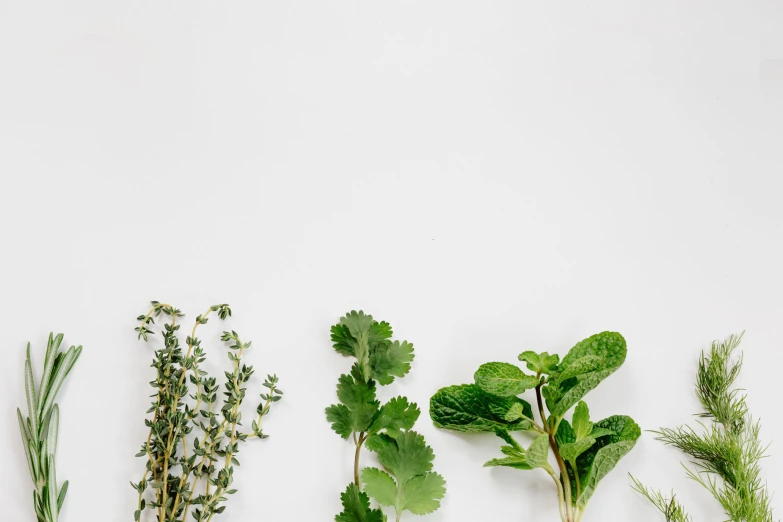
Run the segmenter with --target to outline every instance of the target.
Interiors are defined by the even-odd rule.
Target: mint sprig
[[[474,375],[474,383],[443,388],[431,398],[430,407],[431,418],[437,427],[463,432],[493,432],[506,443],[500,448],[504,456],[487,461],[485,467],[502,466],[523,470],[543,469],[552,478],[556,486],[562,522],[580,522],[598,484],[634,446],[641,432],[635,422],[628,416],[613,416],[594,423],[586,403],[581,399],[622,365],[627,353],[625,339],[618,333],[604,332],[587,338],[575,345],[561,361],[558,355],[526,351],[518,356],[529,373],[515,365],[504,362],[492,362],[482,365]],[[511,433],[522,431],[534,437],[525,448]],[[531,390],[535,393],[535,406],[517,396]],[[566,418],[568,412],[575,407],[570,423]]]

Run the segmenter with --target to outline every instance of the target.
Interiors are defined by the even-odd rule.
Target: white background
[[[426,412],[429,398],[440,386],[471,381],[473,371],[486,360],[514,361],[523,349],[564,352],[577,341],[600,330],[619,330],[629,343],[626,365],[588,396],[594,417],[630,413],[646,430],[687,422],[698,409],[692,390],[697,355],[714,339],[747,329],[742,384],[772,446],[764,467],[780,519],[783,490],[780,401],[783,279],[781,149],[783,105],[783,11],[780,3],[679,0],[578,2],[460,1],[111,2],[106,0],[41,3],[4,0],[0,2],[0,172],[2,375],[0,447],[5,458],[0,473],[3,520],[32,521],[31,492],[13,408],[23,404],[24,343],[32,340],[39,367],[48,331],[62,331],[85,352],[59,397],[62,410],[60,476],[72,482],[62,521],[131,521],[143,460],[133,457],[144,438],[153,346],[135,341],[135,319],[153,298],[176,304],[192,318],[213,303],[230,302],[236,314],[227,325],[255,342],[248,359],[260,373],[277,372],[286,395],[266,424],[271,439],[243,446],[236,483],[240,490],[220,520],[332,521],[350,474],[352,448],[331,431],[322,410],[335,400],[334,384],[351,363],[330,348],[328,329],[346,310],[362,309],[392,323],[397,337],[414,343],[417,355],[411,375],[382,391],[382,398],[404,393],[425,409],[417,427],[432,445],[449,490],[441,510],[422,521],[557,520],[555,494],[546,474],[480,467],[497,454],[498,440],[490,436],[462,436],[434,429]],[[599,488],[584,521],[663,520],[629,488],[628,471],[665,490],[674,485],[698,522],[721,518],[713,500],[683,475],[680,454],[646,436]],[[217,340],[221,326],[209,324],[205,340],[215,368],[227,361]]]

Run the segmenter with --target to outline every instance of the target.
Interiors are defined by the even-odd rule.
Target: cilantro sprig
[[[445,482],[442,476],[432,471],[434,454],[421,435],[411,430],[420,415],[420,408],[403,396],[396,397],[383,404],[376,398],[377,385],[389,385],[397,378],[402,378],[409,372],[414,358],[413,345],[405,341],[392,341],[392,328],[388,323],[376,321],[361,311],[351,311],[330,329],[334,349],[343,355],[355,358],[350,374],[341,375],[336,386],[339,403],[326,407],[326,417],[335,432],[344,439],[352,441],[355,447],[353,481],[341,496],[343,511],[335,517],[336,522],[383,522],[387,518],[381,508],[371,508],[370,497],[381,506],[393,506],[398,522],[405,510],[418,515],[431,513],[438,509],[445,492]],[[371,467],[360,470],[360,458],[363,447],[375,453],[383,469]]]
[[[594,423],[583,397],[621,366],[627,356],[626,342],[619,333],[602,332],[577,343],[562,360],[557,354],[524,352],[518,356],[529,373],[514,364],[494,361],[483,365],[474,374],[474,383],[443,388],[431,398],[430,413],[436,427],[462,432],[493,432],[506,443],[500,448],[504,456],[488,461],[485,466],[503,466],[523,470],[542,469],[551,477],[556,485],[562,522],[580,522],[598,484],[633,447],[641,433],[639,426],[628,416],[615,415]],[[532,441],[525,447],[511,435],[517,430],[532,435]],[[533,405],[517,395],[533,390],[536,400],[536,420]],[[574,408],[570,423],[565,417]]]

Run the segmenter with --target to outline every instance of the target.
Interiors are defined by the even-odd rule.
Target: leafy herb
[[[354,465],[354,480],[341,496],[344,510],[335,517],[336,522],[379,522],[387,520],[381,508],[371,508],[370,496],[382,506],[394,506],[398,522],[405,510],[418,515],[428,514],[440,508],[440,500],[445,494],[445,480],[432,470],[433,452],[421,435],[411,429],[421,413],[418,406],[401,395],[382,405],[376,398],[376,384],[387,385],[407,374],[414,356],[413,345],[405,341],[392,341],[392,329],[388,323],[376,321],[361,311],[352,311],[331,328],[331,336],[336,352],[356,358],[350,374],[341,375],[336,386],[339,403],[326,408],[326,416],[334,431],[344,439],[352,439],[355,446]],[[383,470],[371,467],[360,472],[360,454],[364,446],[377,454]],[[366,491],[361,491],[362,478]]]
[[[696,394],[705,410],[698,416],[708,421],[698,431],[686,425],[672,429],[663,428],[656,432],[658,440],[680,449],[695,460],[690,468],[686,466],[688,476],[706,488],[721,505],[730,522],[773,522],[769,492],[760,477],[760,462],[766,450],[759,439],[760,426],[749,414],[745,395],[733,385],[742,367],[742,357],[733,357],[743,335],[729,337],[725,342],[713,342],[708,355],[702,352],[698,365]],[[673,493],[668,497],[657,491],[650,490],[634,477],[634,488],[651,501],[663,514],[668,522],[690,522],[690,518]]]
[[[222,405],[217,404],[219,387],[215,378],[199,367],[206,359],[206,354],[196,333],[198,326],[208,323],[208,316],[214,312],[223,321],[232,314],[227,304],[213,305],[203,314],[196,317],[184,351],[177,336],[180,326],[177,321],[183,314],[171,305],[153,301],[151,310],[137,319],[142,323],[136,329],[139,338],[148,341],[155,318],[162,314],[170,320],[162,326],[163,346],[155,351],[152,367],[156,368],[156,378],[150,384],[155,390],[154,400],[148,412],[153,418],[144,420],[150,431],[137,456],[146,458],[146,469],[141,481],[131,484],[138,493],[138,505],[133,518],[138,522],[144,509],[148,508],[156,512],[158,522],[186,521],[188,512],[193,505],[192,517],[199,522],[210,522],[214,515],[224,512],[227,496],[237,492],[232,487],[240,444],[250,438],[268,438],[261,430],[262,419],[268,415],[272,404],[282,398],[283,392],[277,387],[278,377],[270,374],[263,384],[268,390],[262,395],[249,433],[240,430],[242,415],[240,410],[246,394],[246,385],[255,370],[242,362],[242,357],[251,346],[251,342],[243,342],[235,331],[224,331],[221,340],[228,344],[228,357],[232,365],[232,372],[226,372]],[[152,500],[148,501],[144,496],[148,488],[153,489]],[[195,429],[199,435],[190,439]]]
[[[591,390],[620,367],[626,356],[626,342],[619,333],[604,332],[581,341],[560,361],[559,355],[526,351],[518,356],[530,374],[515,365],[503,362],[493,362],[482,365],[473,376],[476,383],[442,388],[431,398],[430,413],[436,427],[463,432],[493,432],[506,443],[501,448],[504,457],[490,460],[484,466],[503,466],[524,470],[541,469],[551,476],[557,488],[562,522],[580,522],[597,485],[634,446],[640,434],[639,426],[628,416],[612,416],[597,422],[591,420],[588,406],[582,399]],[[526,449],[510,434],[516,431],[529,432],[534,438]],[[517,396],[528,390],[534,390],[539,421],[534,418],[533,405]],[[564,416],[575,406],[570,423]],[[550,461],[550,450],[554,457],[555,467]]]
[[[21,410],[16,409],[24,448],[34,488],[34,507],[38,522],[56,522],[68,490],[68,480],[58,488],[56,472],[55,457],[57,446],[59,419],[59,406],[54,402],[62,384],[81,354],[82,346],[72,346],[65,352],[60,351],[63,334],[54,335],[50,333],[48,340],[42,377],[37,390],[35,384],[29,342],[27,348],[25,367],[25,388],[28,411],[28,417],[23,417]]]

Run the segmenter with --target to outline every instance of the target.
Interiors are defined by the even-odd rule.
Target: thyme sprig
[[[760,463],[767,449],[759,439],[760,425],[749,413],[745,393],[734,386],[742,366],[742,356],[733,356],[742,339],[741,335],[731,335],[725,342],[713,342],[708,354],[702,352],[698,364],[696,394],[705,410],[697,415],[703,419],[699,431],[688,425],[672,428],[662,428],[656,432],[658,440],[681,450],[694,459],[690,467],[686,465],[687,475],[709,491],[722,507],[730,522],[773,522],[769,493],[760,476]],[[649,489],[633,477],[634,488],[651,501],[663,514],[668,522],[689,522],[690,518],[673,495],[668,499],[659,492]]]
[[[71,346],[67,351],[61,352],[60,347],[64,334],[49,334],[42,378],[37,389],[35,384],[29,342],[27,346],[25,366],[25,388],[28,411],[28,417],[23,417],[21,410],[16,409],[24,448],[34,488],[34,507],[38,522],[56,522],[68,490],[68,480],[58,488],[56,472],[55,457],[57,446],[59,422],[59,406],[54,402],[61,386],[82,352],[82,347]]]
[[[232,315],[228,304],[215,305],[196,317],[192,328],[185,341],[185,350],[180,344],[178,334],[180,326],[177,322],[184,314],[172,305],[153,301],[151,311],[137,318],[141,323],[136,329],[139,339],[149,340],[156,318],[164,315],[167,319],[162,328],[163,346],[155,351],[152,365],[156,370],[156,378],[149,384],[156,390],[151,408],[146,412],[153,417],[144,421],[150,431],[137,456],[147,458],[144,475],[138,483],[130,483],[139,494],[134,520],[139,521],[143,510],[148,509],[155,511],[159,522],[185,522],[192,506],[191,516],[198,522],[210,522],[215,515],[224,512],[227,496],[237,492],[232,487],[240,444],[250,438],[264,439],[268,437],[261,429],[263,418],[269,414],[272,403],[279,401],[284,393],[278,388],[278,376],[268,375],[263,385],[269,390],[262,394],[249,433],[242,431],[242,405],[246,395],[246,384],[254,373],[253,367],[242,363],[242,357],[251,346],[251,342],[243,342],[235,331],[224,331],[220,339],[228,345],[228,356],[233,370],[226,373],[222,404],[218,405],[218,386],[216,377],[211,377],[200,366],[206,359],[206,354],[196,333],[199,326],[207,323],[210,315],[214,313],[223,321]],[[149,488],[153,491],[150,501],[144,496]],[[200,435],[190,438],[194,431]]]

